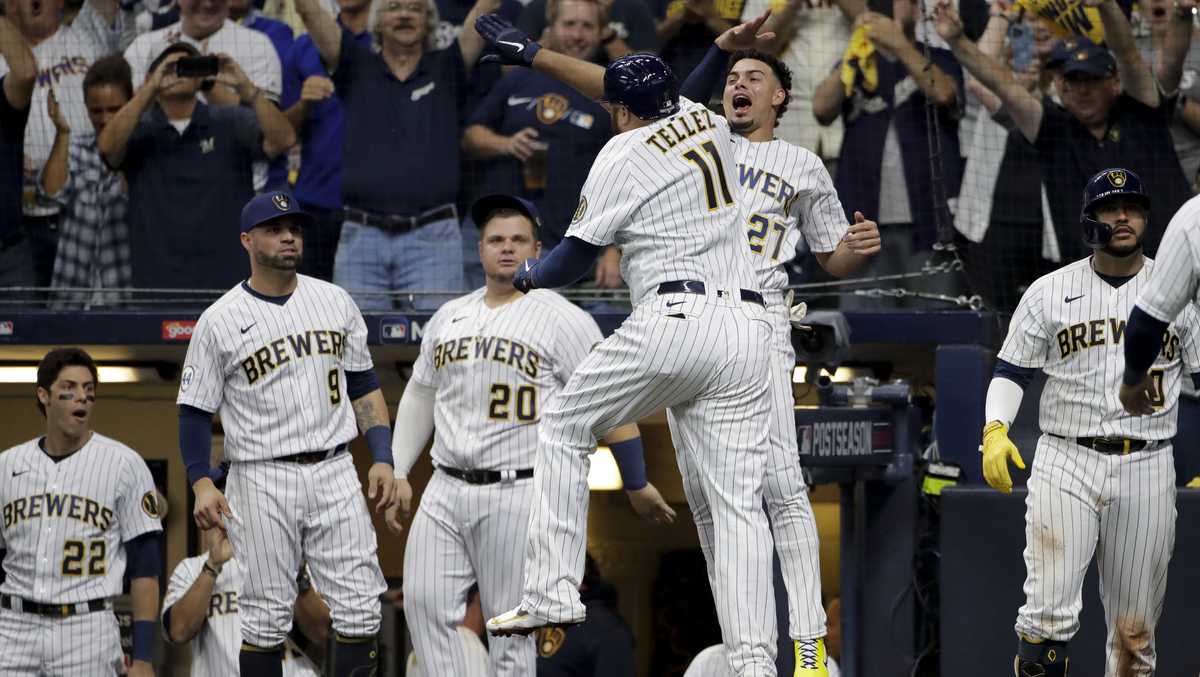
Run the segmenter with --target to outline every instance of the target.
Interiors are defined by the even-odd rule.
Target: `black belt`
[[[658,287],[657,294],[683,293],[704,295],[706,291],[704,282],[692,280],[679,280],[661,283]],[[739,289],[741,301],[758,304],[765,307],[763,296],[759,292],[745,289]],[[718,295],[725,294],[720,289]]]
[[[379,214],[351,207],[345,207],[342,211],[344,219],[393,233],[403,233],[418,229],[426,224],[447,219],[457,219],[457,214],[454,205],[447,204],[415,216],[406,216],[391,214]]]
[[[53,617],[64,618],[76,615],[106,610],[112,608],[109,600],[104,598],[71,604],[44,604],[21,599],[3,593],[0,597],[0,607],[15,611]]]
[[[276,458],[270,460],[296,463],[302,465],[312,465],[323,461],[329,459],[347,449],[347,444],[342,444],[332,449],[328,450],[309,452],[304,452]]]
[[[437,469],[450,476],[470,484],[483,485],[499,483],[505,479],[504,475],[509,474],[514,479],[527,479],[533,477],[534,472],[532,468],[521,469],[513,471],[481,470],[466,470],[438,465]]]
[[[1054,437],[1071,440],[1077,444],[1106,455],[1122,455],[1142,451],[1151,451],[1159,448],[1166,444],[1165,440],[1150,441],[1118,437],[1086,437],[1068,438],[1060,435],[1050,434]]]

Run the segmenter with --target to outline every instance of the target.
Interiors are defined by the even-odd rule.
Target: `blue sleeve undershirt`
[[[603,248],[572,236],[564,238],[560,244],[553,249],[549,255],[538,263],[532,272],[533,286],[537,288],[559,288],[567,286],[579,280],[589,272]]]

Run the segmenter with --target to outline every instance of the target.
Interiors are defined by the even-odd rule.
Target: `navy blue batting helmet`
[[[1139,176],[1133,171],[1120,168],[1109,168],[1096,173],[1088,182],[1084,192],[1081,219],[1084,240],[1089,246],[1097,248],[1106,246],[1112,235],[1112,227],[1095,218],[1095,209],[1104,201],[1120,197],[1129,198],[1139,204],[1148,215],[1150,207],[1150,199]]]
[[[679,84],[669,66],[658,56],[646,53],[635,53],[618,58],[607,66],[604,76],[604,92],[603,101],[625,105],[637,117],[646,120],[654,120],[674,114],[679,110]]]

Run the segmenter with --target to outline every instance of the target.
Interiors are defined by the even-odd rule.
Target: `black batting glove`
[[[487,14],[477,18],[475,24],[476,31],[488,44],[491,51],[480,59],[481,63],[497,63],[531,67],[536,54],[541,48],[539,43],[531,39],[522,31],[514,26],[505,19],[495,14]]]

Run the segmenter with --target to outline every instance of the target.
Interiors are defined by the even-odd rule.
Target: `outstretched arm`
[[[1157,107],[1160,102],[1158,87],[1150,67],[1141,56],[1136,44],[1130,24],[1124,13],[1114,0],[1087,0],[1086,4],[1097,5],[1104,28],[1106,45],[1111,51],[1116,61],[1123,91],[1149,107]]]
[[[474,24],[477,33],[490,48],[496,52],[494,59],[504,64],[530,67],[574,88],[590,98],[599,100],[603,95],[603,82],[605,69],[601,66],[559,53],[544,47],[503,18],[495,14],[487,14],[478,18]]]
[[[1184,61],[1190,49],[1193,30],[1193,19],[1196,6],[1195,0],[1177,0],[1173,14],[1163,40],[1162,55],[1157,67],[1155,75],[1163,93],[1170,95],[1176,92],[1182,77]]]

